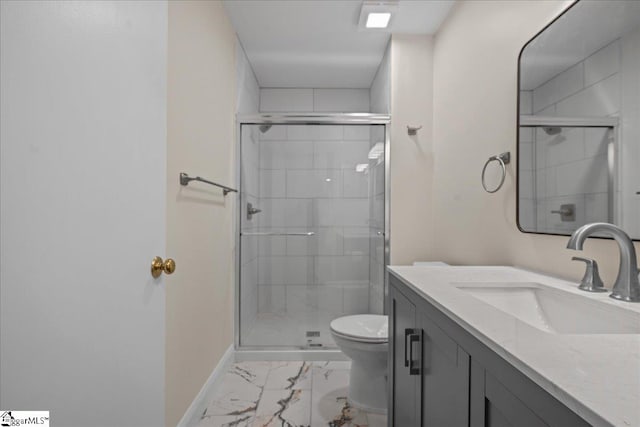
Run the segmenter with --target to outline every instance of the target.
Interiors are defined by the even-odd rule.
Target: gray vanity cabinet
[[[415,306],[403,293],[390,288],[392,342],[391,347],[393,354],[391,361],[393,373],[393,409],[389,417],[392,421],[391,425],[405,427],[463,425],[468,425],[469,403],[468,387],[469,383],[469,355],[450,338],[432,321],[425,315],[417,311]]]
[[[389,276],[390,342],[389,370],[390,374],[389,427],[542,427],[546,426],[569,427],[585,427],[589,424],[465,330],[440,310],[419,295],[392,274]]]
[[[410,360],[410,352],[416,348],[415,344],[409,344],[410,334],[416,327],[416,307],[401,292],[394,292],[390,291],[391,310],[390,319],[390,329],[392,337],[398,337],[390,348],[393,354],[389,359],[392,375],[395,381],[391,382],[393,388],[392,393],[395,398],[395,411],[388,417],[392,425],[399,426],[420,426],[420,399],[421,389],[418,376],[412,373],[409,366]],[[417,360],[411,363],[416,363],[418,359],[411,358]]]
[[[418,313],[418,326],[422,334],[421,376],[422,386],[421,400],[422,404],[422,426],[468,426],[469,414],[469,380],[470,356],[448,336],[428,317],[423,313]]]
[[[544,427],[549,426],[518,398],[515,394],[511,392],[498,381],[494,376],[478,365],[474,365],[472,368],[478,382],[476,393],[472,394],[475,397],[476,403],[470,425],[472,427],[517,427],[521,426],[526,427]]]

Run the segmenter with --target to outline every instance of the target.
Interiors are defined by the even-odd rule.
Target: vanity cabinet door
[[[422,427],[438,427],[445,426],[458,427],[469,426],[469,386],[470,356],[466,352],[426,315],[418,313],[418,326],[422,331],[422,349],[421,353],[422,367]]]
[[[591,426],[576,414],[544,392],[532,390],[532,384],[526,380],[516,378],[519,374],[515,375],[502,371],[502,377],[512,384],[508,387],[491,372],[472,360],[471,366],[470,409],[470,427],[586,427]]]
[[[389,427],[589,427],[587,422],[460,326],[437,308],[391,275],[388,304],[390,316],[389,382],[390,386]]]
[[[540,418],[517,397],[507,389],[489,373],[485,371],[485,427],[548,427],[548,424]]]
[[[410,344],[411,334],[416,326],[416,306],[393,287],[390,287],[390,305],[391,311],[390,322],[391,338],[390,347],[391,351],[390,364],[392,391],[389,422],[391,426],[420,427],[420,376],[412,373],[410,369],[410,353],[413,353],[411,345],[417,354],[418,350],[418,343]],[[419,361],[414,354],[413,368],[417,368]]]

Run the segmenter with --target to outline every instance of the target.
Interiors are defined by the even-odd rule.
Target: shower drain
[[[306,331],[307,343],[307,347],[310,348],[314,348],[323,347],[323,343],[317,343],[313,342],[313,338],[319,338],[321,335],[320,331]]]

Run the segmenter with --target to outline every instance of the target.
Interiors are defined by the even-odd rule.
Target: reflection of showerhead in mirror
[[[561,127],[543,127],[543,129],[547,135],[556,135],[560,133],[561,133],[562,129]]]
[[[265,133],[273,126],[270,124],[264,124],[259,126],[259,129],[261,133]]]

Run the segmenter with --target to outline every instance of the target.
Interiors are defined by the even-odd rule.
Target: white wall
[[[516,141],[517,58],[522,46],[563,9],[569,2],[538,2],[534,1],[502,2],[477,1],[459,3],[445,22],[436,39],[434,54],[435,103],[434,108],[434,150],[436,158],[433,192],[435,212],[432,238],[433,258],[456,264],[496,264],[521,265],[579,281],[585,267],[569,260],[576,253],[565,249],[567,237],[532,235],[519,232],[516,225],[514,162],[509,167],[505,186],[496,194],[486,194],[480,184],[480,171],[488,156],[508,150],[515,154]],[[584,255],[598,260],[606,283],[610,286],[618,270],[617,246],[612,240],[595,240],[587,242]]]
[[[431,260],[435,243],[432,239],[433,213],[432,187],[434,161],[433,144],[433,41],[431,37],[420,35],[392,35],[390,53],[391,87],[391,157],[390,161],[391,209],[390,227],[391,239],[391,264],[409,264],[415,261]],[[416,136],[408,136],[407,126],[422,126]]]
[[[239,39],[236,39],[236,68],[237,96],[236,109],[238,114],[255,113],[259,111],[260,97],[260,89],[255,74]]]
[[[373,113],[386,114],[390,114],[391,110],[391,103],[390,99],[391,95],[391,85],[390,64],[391,56],[390,52],[392,43],[390,39],[369,91],[370,91],[370,111]]]
[[[224,353],[233,342],[233,295],[235,255],[234,249],[235,203],[234,193],[224,197],[220,189],[194,182],[185,187],[179,185],[178,174],[184,172],[235,187],[235,160],[236,36],[220,1],[171,1],[169,5],[167,121],[168,135],[167,187],[167,255],[175,257],[178,270],[167,279],[166,370],[166,426],[176,425]]]
[[[123,426],[160,426],[164,425],[165,297],[164,279],[152,279],[148,267],[154,255],[165,256],[167,2],[17,2],[1,1],[0,6],[0,88],[0,174],[0,408],[50,411],[52,425],[97,426],[116,423]]]

